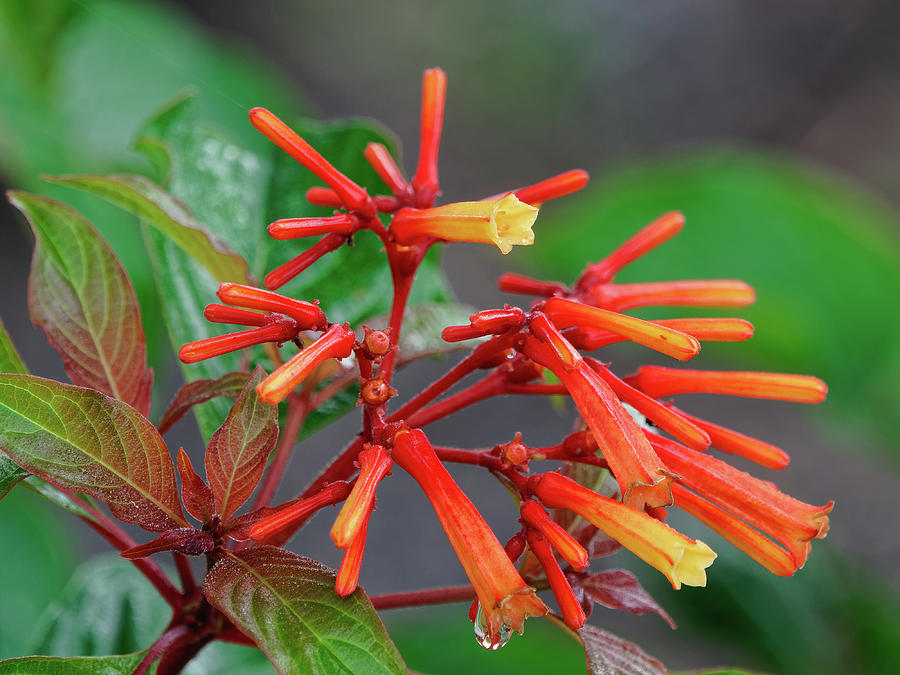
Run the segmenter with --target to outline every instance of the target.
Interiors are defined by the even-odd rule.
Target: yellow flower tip
[[[706,570],[716,558],[717,554],[706,544],[699,540],[693,541],[687,540],[686,544],[679,542],[674,544],[673,549],[677,558],[669,570],[661,570],[669,580],[675,590],[679,590],[682,584],[689,586],[700,587],[706,586]]]
[[[501,199],[495,202],[490,219],[491,224],[495,227],[496,235],[494,242],[504,255],[509,253],[514,245],[532,245],[534,241],[534,234],[532,228],[539,212],[538,208],[520,201],[513,193],[509,193]]]

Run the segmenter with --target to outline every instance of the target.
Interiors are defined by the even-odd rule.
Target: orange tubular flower
[[[331,530],[331,536],[337,548],[347,548],[365,526],[373,509],[376,489],[379,483],[390,471],[393,462],[383,447],[379,445],[365,447],[359,454],[360,474],[351,492],[337,517]]]
[[[533,493],[549,508],[564,508],[579,514],[592,524],[664,574],[676,590],[683,584],[691,586],[706,586],[705,570],[717,556],[705,543],[688,538],[641,510],[634,509],[618,501],[599,495],[569,479],[556,473],[533,477],[529,482],[534,481]]]
[[[479,202],[461,202],[428,209],[405,208],[398,211],[391,223],[390,230],[399,244],[412,244],[432,237],[448,241],[462,241],[495,244],[503,254],[509,253],[514,245],[533,245],[534,235],[531,228],[538,214],[538,209],[520,201],[511,193],[498,200]]]
[[[401,171],[394,161],[386,147],[379,143],[368,143],[364,152],[365,158],[388,187],[396,198],[408,198],[412,196],[412,186],[403,176]]]
[[[566,562],[575,569],[580,570],[587,566],[589,562],[589,557],[585,548],[573,538],[570,534],[551,518],[539,504],[532,500],[522,501],[520,509],[522,520],[525,524],[541,533]]]
[[[351,490],[350,484],[343,481],[327,484],[315,495],[308,498],[289,502],[271,515],[261,519],[252,525],[249,530],[250,538],[261,543],[266,543],[310,517],[323,507],[340,502],[345,499]]]
[[[291,260],[268,273],[264,280],[265,286],[271,290],[279,288],[294,278],[326,254],[338,248],[348,240],[346,235],[333,233],[325,236],[317,243]]]
[[[584,626],[586,617],[583,609],[561,569],[547,540],[540,532],[532,529],[526,529],[526,536],[529,547],[538,559],[545,572],[549,586],[560,608],[561,613],[566,623],[571,629],[577,630]]]
[[[331,217],[319,218],[291,218],[277,220],[268,226],[269,235],[276,240],[287,240],[333,233],[345,235],[353,234],[360,226],[359,218],[351,214],[339,214]]]
[[[542,616],[548,609],[521,577],[503,547],[475,507],[458,486],[439,460],[426,436],[420,429],[401,430],[394,438],[393,459],[416,480],[429,500],[475,591],[482,608],[486,614],[491,634],[499,633],[504,625],[522,634],[524,620],[530,616]]]
[[[827,386],[820,379],[809,376],[776,373],[682,370],[656,366],[643,366],[635,374],[625,378],[628,383],[655,398],[686,393],[709,393],[809,403],[818,403],[824,400],[827,394]]]
[[[550,369],[559,379],[571,396],[591,431],[620,487],[625,502],[636,508],[667,506],[672,503],[670,487],[673,475],[659,458],[636,423],[610,388],[569,344],[570,356],[567,361],[543,340],[528,338],[524,346],[524,353],[538,363]],[[556,331],[553,340],[569,345],[565,338]],[[547,320],[545,327],[550,334],[555,330]],[[532,321],[532,328],[542,325],[540,321]]]
[[[366,190],[339,171],[281,120],[268,110],[258,107],[250,110],[250,120],[254,127],[262,133],[271,141],[331,187],[340,198],[343,206],[352,211],[357,212],[364,217],[374,217],[376,209]]]
[[[366,520],[360,529],[346,547],[344,555],[336,576],[335,585],[335,593],[343,598],[354,592],[357,588],[365,546],[367,534],[368,521]]]
[[[277,369],[257,386],[256,390],[261,399],[269,403],[278,404],[316,368],[323,362],[331,358],[343,358],[349,356],[355,343],[355,335],[347,325],[333,324],[325,333]]]
[[[225,303],[237,307],[262,310],[282,313],[292,318],[304,329],[320,329],[324,327],[326,320],[325,314],[316,304],[293,299],[254,287],[230,283],[222,283],[216,295]]]
[[[701,494],[716,504],[779,542],[790,552],[796,567],[802,567],[808,557],[811,539],[824,537],[828,530],[828,515],[833,507],[833,501],[821,507],[804,503],[780,492],[774,484],[760,480],[708,454],[696,452],[668,439],[649,433],[648,437],[660,456],[672,470],[678,472],[684,485]]]
[[[558,329],[562,329],[578,326],[605,329],[618,334],[630,340],[680,360],[687,360],[697,355],[700,351],[700,345],[695,337],[668,327],[615,312],[594,307],[575,301],[558,297],[551,297],[545,302],[542,310]]]
[[[192,363],[235,351],[239,349],[270,342],[279,343],[291,340],[297,337],[299,330],[294,322],[277,321],[268,325],[250,330],[208,338],[183,345],[178,352],[179,359],[184,363]]]
[[[734,342],[746,340],[752,337],[754,330],[751,323],[742,319],[730,318],[686,318],[682,319],[674,319],[654,320],[652,323],[690,335],[700,341],[715,341]],[[612,344],[624,341],[629,338],[611,331],[581,326],[566,330],[565,336],[580,349],[591,351]]]
[[[425,71],[423,78],[420,139],[420,145],[417,169],[412,180],[417,206],[425,208],[432,206],[439,189],[438,168],[438,153],[442,129],[446,95],[446,74],[439,68],[433,68]]]
[[[622,312],[635,308],[649,306],[685,306],[738,307],[752,304],[755,300],[755,293],[752,287],[740,280],[692,280],[681,281],[622,284],[600,284],[586,291],[583,295],[584,301],[601,308]]]

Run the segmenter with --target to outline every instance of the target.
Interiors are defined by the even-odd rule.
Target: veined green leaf
[[[146,651],[125,655],[60,657],[44,656],[28,656],[0,661],[0,675],[127,675],[133,672],[146,654]],[[152,667],[147,673],[154,673],[156,667]]]

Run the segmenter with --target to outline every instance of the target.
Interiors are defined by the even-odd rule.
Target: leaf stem
[[[182,595],[187,596],[192,595],[198,590],[187,556],[174,550],[172,553],[176,569],[178,573],[182,588]]]

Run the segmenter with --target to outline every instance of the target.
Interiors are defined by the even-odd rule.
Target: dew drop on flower
[[[474,623],[474,634],[479,645],[486,649],[494,651],[499,649],[507,644],[511,636],[512,631],[510,627],[506,625],[502,625],[499,631],[491,635],[488,626],[487,617],[479,603],[475,622]]]

